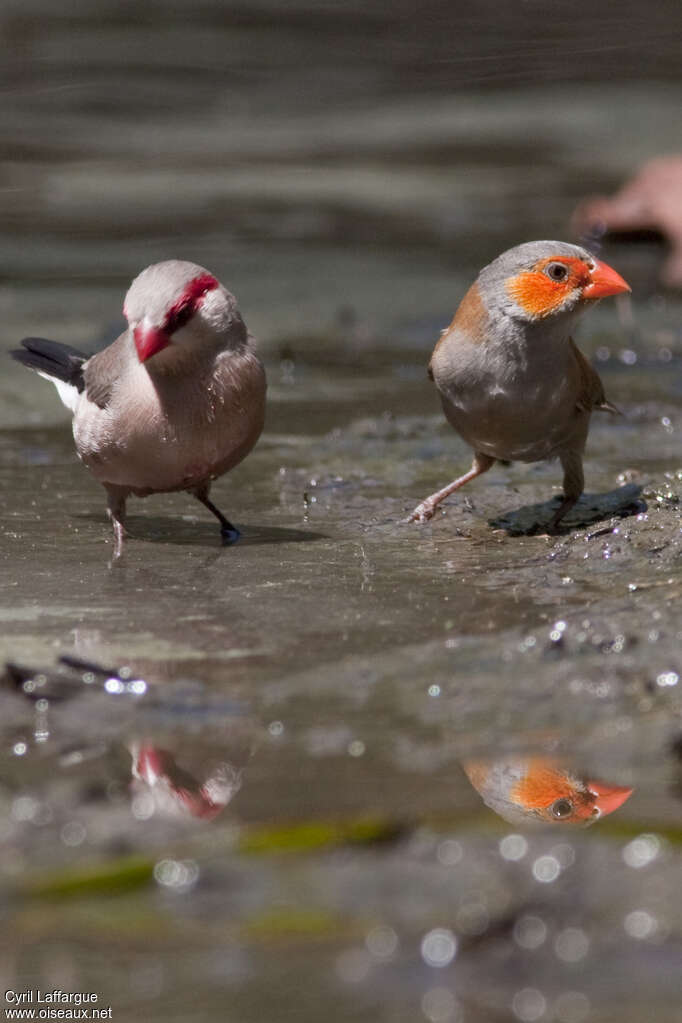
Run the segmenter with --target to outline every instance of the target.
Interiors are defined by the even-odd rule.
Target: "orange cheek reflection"
[[[559,798],[571,798],[575,795],[574,788],[563,772],[550,761],[544,762],[539,759],[529,761],[529,768],[527,774],[514,788],[511,794],[514,801],[530,809],[543,809]]]

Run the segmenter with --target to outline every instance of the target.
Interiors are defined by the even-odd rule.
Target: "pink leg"
[[[471,469],[465,474],[455,480],[442,489],[429,496],[416,507],[407,521],[413,521],[422,523],[427,521],[433,517],[436,508],[445,498],[476,477],[489,470],[494,463],[496,459],[476,451]]]
[[[122,553],[126,534],[125,524],[126,499],[129,493],[128,489],[105,485],[105,489],[107,493],[107,513],[112,523],[114,536],[114,558],[118,558]]]

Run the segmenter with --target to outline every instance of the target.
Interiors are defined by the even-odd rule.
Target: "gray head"
[[[246,340],[246,331],[234,297],[208,270],[194,263],[177,260],[171,260],[149,266],[134,279],[126,295],[123,310],[133,334],[139,358],[142,363],[170,345],[187,347],[211,339],[216,345],[233,346]]]
[[[478,280],[479,289],[489,311],[530,323],[583,311],[584,302],[631,290],[625,281],[611,268],[582,247],[560,241],[543,240],[524,243],[506,251],[480,272]]]

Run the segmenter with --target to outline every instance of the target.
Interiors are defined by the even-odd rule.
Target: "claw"
[[[428,521],[433,517],[435,510],[434,506],[428,502],[422,502],[414,509],[412,513],[406,521],[409,523],[413,522],[420,523],[424,523]]]

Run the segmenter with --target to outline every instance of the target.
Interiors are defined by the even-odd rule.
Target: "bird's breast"
[[[534,461],[550,457],[569,442],[574,432],[581,430],[583,417],[576,409],[577,385],[572,367],[561,350],[535,358],[523,348],[512,351],[506,346],[493,343],[469,344],[460,338],[453,338],[450,343],[439,346],[432,363],[433,377],[440,394],[446,418],[462,437],[475,449],[496,458],[526,461]]]
[[[197,374],[187,379],[154,381],[141,367],[135,367],[134,379],[122,380],[108,407],[102,410],[88,402],[83,403],[74,420],[74,434],[79,455],[100,481],[129,487],[139,493],[184,489],[221,475],[239,462],[255,444],[264,424],[265,380],[261,363],[251,352],[219,361],[209,374]]]

